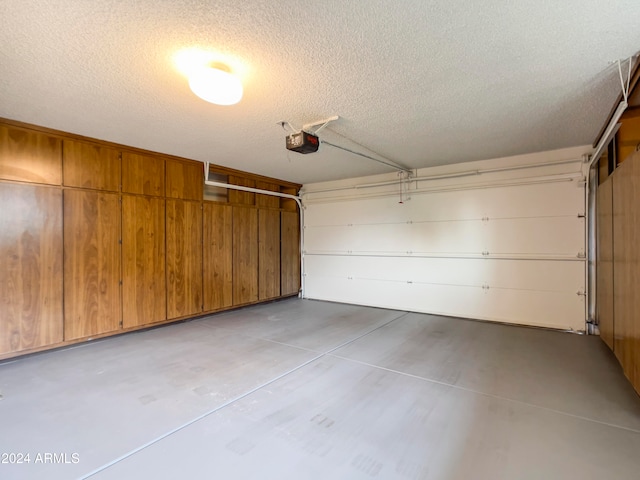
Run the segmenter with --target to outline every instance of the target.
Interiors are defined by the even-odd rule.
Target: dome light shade
[[[194,94],[208,102],[220,105],[232,105],[237,103],[241,100],[243,93],[243,88],[239,79],[229,72],[221,69],[215,66],[199,69],[191,74],[189,78],[189,85]]]

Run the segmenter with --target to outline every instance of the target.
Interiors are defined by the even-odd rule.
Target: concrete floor
[[[623,376],[620,367],[599,338],[364,307],[291,299],[0,363],[0,463],[0,479],[12,479],[299,479],[640,479],[640,400]]]

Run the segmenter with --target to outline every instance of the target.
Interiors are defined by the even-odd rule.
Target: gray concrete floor
[[[623,376],[620,367],[599,338],[419,314],[293,299],[3,362],[0,367],[0,479],[8,479],[375,479],[640,479],[640,400]]]

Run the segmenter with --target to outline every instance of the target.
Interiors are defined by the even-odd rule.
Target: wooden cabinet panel
[[[255,199],[256,194],[251,192],[246,192],[238,190],[229,189],[228,193],[229,203],[248,205],[255,205],[256,200]],[[255,188],[255,180],[229,175],[228,180],[229,184],[248,187]]]
[[[119,191],[121,175],[120,152],[115,149],[97,144],[69,140],[65,139],[63,143],[63,175],[64,185],[92,189],[111,191]]]
[[[613,299],[614,293],[613,262],[613,202],[612,179],[608,179],[598,187],[597,196],[597,289],[597,312],[600,335],[603,341],[613,350],[614,346],[614,303]]]
[[[233,206],[233,305],[240,305],[258,301],[258,211],[254,208],[238,206]]]
[[[135,154],[127,152],[123,152],[122,157],[122,192],[127,193],[140,194],[154,196],[165,196],[165,162],[163,158]]]
[[[167,199],[166,204],[166,265],[167,287],[167,319],[176,318],[196,314],[202,312],[202,206],[201,202]]]
[[[166,159],[166,196],[170,198],[176,198],[201,201],[203,198],[204,172],[202,163],[198,162],[184,162],[176,160]]]
[[[640,315],[640,296],[637,289],[640,284],[640,227],[640,153],[636,153],[619,166],[613,174],[613,212],[614,274],[614,312],[615,316],[614,339],[614,352],[621,363],[624,371],[636,390],[640,393]]]
[[[203,213],[203,273],[204,295],[204,310],[209,311],[232,306],[233,302],[233,212],[232,206],[205,202]]]
[[[20,351],[58,343],[63,340],[62,284],[62,193],[60,189],[41,186],[0,183],[0,269],[0,354]]]
[[[261,207],[280,209],[280,197],[263,194],[256,194],[256,206]],[[269,183],[260,181],[256,181],[256,188],[263,190],[278,192],[280,191],[280,186],[276,184]]]
[[[298,207],[297,202],[293,199],[282,197],[280,197],[280,208],[287,211],[294,212],[298,212]],[[297,196],[298,194],[298,189],[294,187],[281,187],[281,193]]]
[[[121,209],[118,195],[100,192],[76,190],[65,190],[64,195],[64,316],[65,340],[71,340],[119,330],[121,319],[120,286],[120,241]]]
[[[258,254],[259,264],[258,273],[259,271],[259,299],[264,300],[280,296],[280,212],[277,210],[260,209],[259,212],[259,222],[258,226],[259,242],[259,250]]]
[[[289,295],[298,294],[300,287],[300,235],[299,214],[296,212],[287,212],[285,211],[281,213],[281,295]]]
[[[165,200],[160,198],[149,198],[124,195],[122,204],[123,226],[122,255],[123,287],[123,328],[146,325],[167,319],[166,310],[165,242]]]
[[[37,132],[10,126],[0,125],[0,178],[4,179],[37,183],[60,185],[62,180],[62,140]]]

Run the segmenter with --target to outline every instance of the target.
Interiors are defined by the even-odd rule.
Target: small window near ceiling
[[[209,185],[205,183],[204,188],[204,200],[220,202],[228,202],[228,189],[224,187],[218,186]],[[213,182],[228,183],[228,176],[226,175],[213,172],[209,171],[208,181]]]

